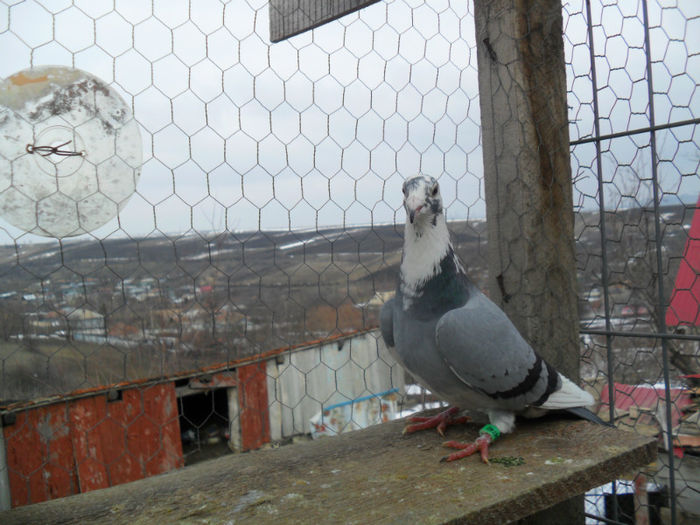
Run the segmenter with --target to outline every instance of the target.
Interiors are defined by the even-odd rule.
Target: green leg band
[[[488,424],[481,428],[479,432],[481,434],[488,434],[491,438],[492,442],[499,438],[501,434],[500,430],[495,426],[491,424]]]

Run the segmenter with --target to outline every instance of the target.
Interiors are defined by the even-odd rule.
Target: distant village
[[[79,284],[67,283],[57,286],[56,291],[43,294],[12,291],[0,293],[0,305],[24,305],[22,332],[10,335],[9,339],[38,338],[66,339],[121,346],[132,346],[156,340],[173,344],[181,337],[183,328],[190,333],[211,331],[211,313],[201,306],[198,301],[216,293],[215,285],[204,285],[193,290],[191,286],[170,290],[165,297],[155,278],[146,277],[138,280],[126,279],[113,289],[106,289],[88,278]],[[648,325],[651,321],[649,307],[643,301],[633,302],[634,290],[623,284],[614,284],[608,290],[609,301],[613,306],[612,316],[620,326],[631,323]],[[134,326],[122,321],[110,322],[110,316],[84,301],[86,295],[126,297],[129,303],[158,304],[160,308],[149,308],[147,319],[138,318]],[[604,305],[602,289],[594,287],[581,297],[580,306],[583,326],[591,328],[600,327],[604,324]],[[217,310],[213,318],[222,330],[245,319],[239,308],[228,303]],[[353,304],[360,309],[377,310],[394,293],[392,289],[387,291],[376,291],[369,301]],[[31,308],[38,304],[52,304],[55,309]]]
[[[218,362],[292,344],[315,340],[339,333],[376,326],[381,305],[393,292],[400,259],[401,239],[393,225],[342,230],[235,234],[210,241],[194,235],[179,238],[174,253],[173,242],[166,238],[135,241],[123,240],[101,246],[107,257],[94,244],[75,242],[63,248],[60,265],[56,254],[40,246],[20,247],[21,254],[14,254],[11,247],[0,247],[0,298],[0,342],[31,343],[30,348],[51,356],[53,349],[41,350],[41,344],[82,343],[126,349],[172,353],[182,359],[171,366],[185,366],[184,356],[191,356],[197,363]],[[607,220],[612,236],[620,240],[610,243],[607,301],[612,328],[648,332],[656,322],[653,298],[657,288],[651,274],[655,255],[649,248],[649,239],[641,228],[628,229],[625,225],[642,223],[645,211],[636,209],[615,214]],[[577,221],[577,255],[579,262],[579,313],[583,331],[606,329],[606,300],[600,280],[600,230],[584,226],[595,221],[595,214]],[[469,275],[483,289],[488,288],[484,221],[451,222],[458,252],[467,263]],[[670,297],[692,217],[682,205],[665,211],[666,294]],[[637,360],[630,381],[640,380],[657,371],[645,368],[656,365]],[[598,339],[583,335],[582,345],[598,345]],[[121,370],[128,375],[146,372]]]

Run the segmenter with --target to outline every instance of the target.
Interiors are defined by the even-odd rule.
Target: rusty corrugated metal
[[[12,506],[19,506],[123,483],[171,470],[184,465],[174,386],[173,382],[123,391],[123,398],[109,403],[105,394],[29,409],[18,413],[14,424],[4,427]]]
[[[79,493],[77,474],[74,467],[68,408],[66,404],[57,404],[19,413],[14,423],[3,427],[6,449],[7,466],[11,492],[11,504],[14,507]]]
[[[258,448],[264,444],[270,442],[270,424],[268,412],[268,401],[266,363],[262,362],[237,368],[238,382],[238,393],[241,445],[243,451]]]
[[[172,375],[167,378],[152,378],[75,391],[68,394],[0,406],[0,413],[12,415],[15,421],[3,427],[12,506],[24,505],[124,483],[177,468],[184,464],[175,390],[175,379],[194,378],[190,386],[196,388],[232,388],[238,401],[238,425],[242,450],[255,449],[275,438],[306,432],[307,419],[325,402],[336,402],[385,389],[385,385],[403,384],[401,375],[391,378],[393,362],[371,329],[336,335],[330,338],[272,350],[247,358]],[[319,361],[326,367],[325,372],[308,375]],[[337,395],[321,397],[323,388],[338,389]],[[305,392],[303,402],[292,403],[290,397]],[[278,395],[281,391],[284,402],[281,410]],[[310,390],[299,382],[309,380]],[[202,381],[201,376],[208,376],[212,381]],[[290,418],[296,422],[282,426]],[[116,391],[116,400],[109,401]]]

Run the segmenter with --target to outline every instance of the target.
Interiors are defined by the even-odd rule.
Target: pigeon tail
[[[587,392],[579,387],[560,373],[559,376],[562,384],[560,389],[552,393],[540,407],[552,410],[564,409],[589,406],[595,403],[594,398]]]
[[[603,420],[594,413],[588,409],[584,407],[574,407],[566,409],[566,413],[567,412],[576,416],[580,418],[600,425],[607,426],[613,426],[612,424]]]

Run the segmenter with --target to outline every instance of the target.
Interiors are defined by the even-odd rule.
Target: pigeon
[[[463,264],[451,244],[438,183],[434,177],[420,175],[407,179],[403,185],[406,220],[400,272],[395,296],[383,305],[380,315],[380,332],[390,353],[420,384],[451,405],[448,410],[429,418],[412,418],[404,433],[435,427],[442,436],[447,426],[466,421],[463,410],[485,414],[490,422],[480,430],[479,436],[473,443],[447,442],[446,446],[460,450],[444,457],[442,461],[452,461],[480,452],[481,459],[488,464],[488,446],[501,435],[514,431],[516,415],[537,417],[553,410],[569,410],[590,419],[597,418],[584,407],[594,404],[593,397],[547,363],[526,341],[503,311],[486,296],[468,277]]]

